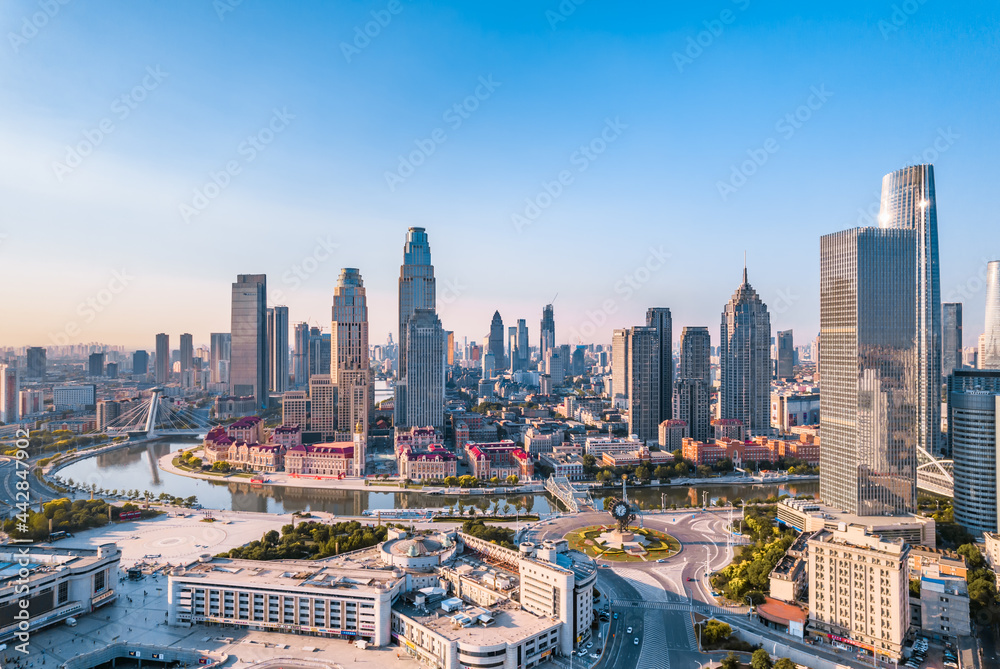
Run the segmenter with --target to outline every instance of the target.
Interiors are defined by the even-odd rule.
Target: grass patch
[[[522,515],[518,517],[494,517],[487,514],[478,513],[474,516],[469,516],[465,515],[461,516],[452,515],[444,516],[435,516],[432,522],[461,522],[478,519],[490,523],[520,522],[536,521],[540,518],[536,515]]]
[[[648,552],[642,556],[631,554],[618,549],[605,547],[599,540],[600,535],[615,528],[612,524],[586,527],[567,533],[564,538],[568,541],[570,548],[581,551],[591,557],[624,562],[640,562],[667,558],[677,554],[681,548],[680,544],[675,538],[668,534],[647,528],[636,528],[631,530],[634,534],[643,536],[648,542],[645,547]]]

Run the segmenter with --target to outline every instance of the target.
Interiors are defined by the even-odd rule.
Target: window
[[[106,586],[106,571],[100,571],[94,574],[94,588],[93,590],[95,594],[103,592]]]
[[[68,601],[68,581],[64,581],[59,584],[58,591],[58,595],[57,604],[62,604]]]

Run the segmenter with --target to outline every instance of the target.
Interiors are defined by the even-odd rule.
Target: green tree
[[[446,476],[443,482],[445,486],[450,487],[456,487],[459,483],[459,479],[455,476]]]
[[[781,658],[776,661],[773,666],[773,669],[797,669],[797,664],[788,658]]]
[[[750,664],[752,669],[772,669],[773,662],[766,650],[762,649],[755,650],[752,655]]]
[[[653,473],[654,476],[661,481],[667,480],[670,476],[670,470],[667,466],[663,465],[658,465],[655,469]]]
[[[636,478],[642,481],[648,481],[650,478],[650,472],[648,468],[644,464],[636,467],[635,474]]]
[[[974,571],[982,568],[985,564],[985,560],[979,548],[975,544],[967,543],[960,546],[957,550],[958,554],[965,557],[967,566],[970,571]]]
[[[702,631],[702,641],[704,644],[713,645],[724,642],[730,638],[732,630],[730,625],[721,621],[714,619],[710,619],[704,625]]]
[[[506,482],[510,485],[517,485],[519,481],[519,477],[517,475],[511,474],[506,477]]]
[[[738,656],[734,652],[730,652],[726,657],[722,659],[720,665],[720,669],[740,669],[740,661]]]
[[[230,472],[231,468],[230,464],[226,461],[220,461],[213,462],[212,469],[213,471],[224,472]]]

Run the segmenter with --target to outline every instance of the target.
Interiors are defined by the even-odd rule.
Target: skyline
[[[281,8],[242,3],[220,14],[211,6],[185,10],[144,3],[114,9],[65,5],[30,39],[19,37],[38,4],[16,1],[3,21],[8,44],[0,52],[3,92],[0,174],[8,215],[0,224],[0,261],[8,272],[2,296],[14,318],[0,323],[0,342],[10,347],[97,342],[151,350],[156,332],[192,332],[198,344],[227,329],[229,286],[238,273],[269,275],[269,305],[288,305],[290,321],[328,327],[333,290],[341,267],[358,267],[367,282],[373,343],[396,331],[399,246],[408,227],[424,227],[433,239],[442,326],[474,341],[486,335],[494,309],[510,324],[524,317],[534,342],[542,309],[556,293],[556,344],[595,328],[589,342],[610,343],[612,330],[640,323],[647,307],[669,307],[677,326],[714,326],[727,298],[738,285],[743,251],[748,251],[751,279],[772,315],[774,331],[794,329],[798,345],[814,338],[819,328],[819,236],[876,221],[881,177],[911,163],[934,162],[940,213],[941,300],[963,302],[968,346],[984,328],[986,261],[1000,257],[987,194],[998,170],[986,148],[1000,138],[984,110],[997,107],[998,91],[982,75],[1000,62],[1000,51],[986,28],[999,12],[986,4],[956,9],[925,5],[895,18],[893,6],[784,9],[745,1],[674,9],[645,5],[626,15],[593,3],[552,19],[559,3],[519,3],[499,9],[406,1],[364,48],[342,49],[390,3]],[[67,146],[87,142],[88,132],[98,145],[67,173]],[[420,146],[428,149],[411,176],[387,179]],[[122,27],[121,39],[102,42],[95,30],[113,17]],[[210,192],[211,174],[227,185],[200,210],[193,191]],[[912,72],[930,84],[914,105]],[[253,45],[264,34],[271,49],[259,54]],[[540,207],[534,219],[526,198]]]

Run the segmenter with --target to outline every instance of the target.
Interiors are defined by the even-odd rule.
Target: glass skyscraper
[[[338,406],[337,427],[342,439],[348,439],[359,426],[366,434],[369,426],[369,417],[374,398],[374,390],[371,379],[369,352],[368,314],[365,289],[359,270],[355,268],[343,268],[334,291],[332,312],[331,375],[333,382],[338,388]],[[363,468],[365,460],[362,454],[355,454],[358,465]]]
[[[672,347],[672,319],[670,309],[662,307],[646,309],[646,326],[655,328],[658,334],[659,360],[659,370],[658,379],[654,380],[659,386],[659,404],[657,424],[672,417],[673,366]]]
[[[770,429],[770,389],[771,369],[770,346],[771,332],[769,314],[766,307],[748,281],[745,267],[742,283],[725,307],[721,317],[720,340],[720,418],[740,420],[749,434],[768,434]]]
[[[545,360],[546,353],[554,347],[555,335],[554,309],[552,304],[548,304],[543,309],[542,318],[540,324],[540,345],[539,352],[541,360]]]
[[[919,387],[917,331],[917,235],[911,229],[856,228],[821,237],[820,336],[823,345],[819,363],[821,404],[820,417],[822,441],[820,469],[820,497],[828,504],[857,515],[890,515],[914,512],[916,498],[916,452]]]
[[[269,366],[269,389],[275,392],[285,392],[289,387],[289,370],[288,366],[289,352],[288,333],[289,335],[288,306],[279,306],[267,309],[268,360]]]
[[[916,410],[917,414],[917,446],[934,455],[941,454],[941,347],[942,339],[938,241],[934,173],[933,166],[928,164],[907,167],[883,176],[879,228],[916,230],[916,300],[917,364],[916,369],[918,393]]]
[[[494,366],[494,370],[501,370],[506,368],[505,364],[504,341],[504,328],[502,318],[497,310],[493,316],[487,341],[488,347],[488,352],[493,354]]]
[[[947,377],[956,369],[961,369],[963,365],[962,360],[963,324],[962,303],[944,303],[942,307],[942,353],[941,372],[943,377]]]
[[[410,227],[407,233],[404,249],[403,263],[400,268],[399,289],[399,318],[397,367],[397,377],[394,396],[394,426],[399,427],[410,427],[409,392],[411,384],[426,381],[428,377],[421,373],[411,381],[409,375],[410,369],[418,369],[429,362],[437,370],[442,370],[440,361],[414,360],[412,365],[408,357],[412,352],[408,340],[409,329],[408,322],[418,310],[434,310],[436,306],[436,283],[428,237],[423,227]],[[430,389],[415,387],[411,389],[417,397],[425,398]],[[443,386],[441,392],[441,411],[443,416]],[[420,354],[424,353],[426,348],[421,341]],[[433,425],[440,427],[440,417]]]
[[[673,384],[672,399],[672,418],[687,421],[687,435],[699,441],[707,441],[711,438],[710,409],[711,375],[710,357],[711,351],[710,333],[707,327],[683,327],[680,340],[680,361],[677,381]]]
[[[978,536],[985,532],[997,532],[1000,528],[998,521],[997,419],[1000,414],[1000,394],[979,390],[953,391],[949,395],[950,430],[949,434],[952,447],[954,486],[954,520],[971,533]]]
[[[266,275],[262,274],[237,275],[237,281],[232,284],[232,299],[230,359],[230,386],[232,394],[239,397],[254,396],[258,408],[266,408],[268,399],[268,377],[266,318],[267,304]]]
[[[1000,369],[1000,261],[990,261],[987,267],[987,274],[985,324],[983,343],[981,349],[980,369]]]
[[[406,412],[398,426],[404,427],[417,426],[423,427],[431,426],[444,431],[444,369],[446,338],[440,321],[433,309],[416,309],[407,321],[407,367],[405,371],[406,383]]]

